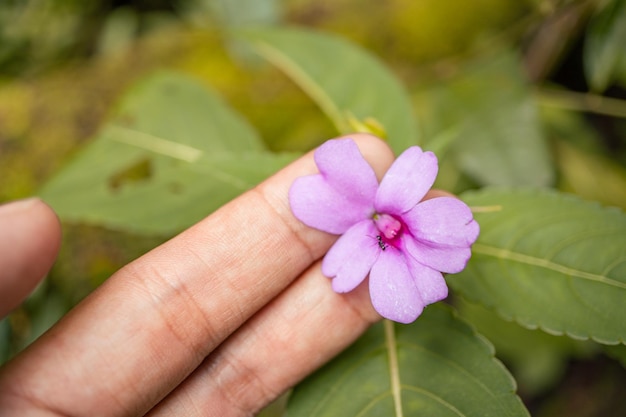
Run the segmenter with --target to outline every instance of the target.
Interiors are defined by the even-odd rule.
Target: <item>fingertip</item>
[[[56,259],[61,243],[61,226],[57,216],[50,206],[38,198],[30,198],[5,204],[0,206],[0,277],[0,317],[5,315],[19,305],[45,276]]]
[[[423,201],[424,201],[435,198],[443,197],[447,197],[458,198],[457,196],[449,192],[443,190],[437,189],[432,189],[428,191],[428,192],[422,200]]]
[[[40,256],[49,266],[45,269],[44,276],[55,261],[61,245],[62,229],[60,220],[54,209],[39,197],[33,197],[27,200],[30,200],[30,208],[28,213],[21,219],[30,224],[27,231],[32,232],[39,237],[37,243]]]
[[[354,140],[363,156],[373,168],[379,181],[394,161],[395,157],[393,152],[388,144],[380,138],[371,134],[365,133],[355,133],[339,137],[343,139],[350,139]]]

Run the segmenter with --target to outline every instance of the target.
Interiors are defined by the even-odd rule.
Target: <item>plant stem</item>
[[[391,320],[384,320],[384,326],[386,342],[389,358],[390,382],[392,394],[394,401],[395,417],[403,417],[403,412],[401,396],[401,386],[400,382],[396,340],[394,324]]]
[[[540,105],[548,107],[554,107],[569,110],[580,111],[622,118],[626,118],[626,100],[611,98],[591,93],[582,93],[565,90],[559,90],[548,88],[540,88],[536,90],[536,96]]]

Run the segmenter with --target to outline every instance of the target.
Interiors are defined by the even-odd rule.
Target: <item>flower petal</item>
[[[315,159],[321,174],[302,177],[295,180],[289,192],[289,199],[292,211],[297,218],[309,226],[334,234],[341,234],[347,231],[354,224],[369,217],[373,214],[373,203],[378,184],[374,171],[363,157],[354,141],[346,139],[328,141],[319,147],[315,153]]]
[[[478,237],[479,231],[479,226],[474,220],[470,208],[461,200],[451,197],[440,197],[421,202],[411,210],[402,215],[402,219],[416,239],[442,245],[459,247],[472,245]]]
[[[381,251],[375,238],[375,226],[371,220],[366,220],[358,223],[352,227],[343,235],[334,244],[327,253],[322,262],[322,273],[326,276],[332,278],[332,287],[335,292],[342,293],[348,292],[354,289],[365,279],[374,263],[377,259]]]
[[[336,139],[327,141],[316,150],[314,157],[321,174],[325,177],[329,184],[339,192],[349,196],[356,201],[363,202],[369,206],[371,206],[377,191],[378,183],[375,173],[372,168],[364,158],[355,142],[351,139]]]
[[[471,250],[469,246],[458,247],[441,245],[422,241],[415,239],[409,235],[403,235],[403,245],[405,252],[415,260],[421,264],[441,272],[450,273],[456,273],[462,271],[465,267],[471,255]]]
[[[320,174],[297,178],[292,185],[289,192],[289,200],[292,211],[296,218],[311,227],[333,234],[341,234],[345,232],[356,223],[367,218],[368,211],[345,196],[332,187]]]
[[[411,209],[419,203],[434,183],[438,170],[438,164],[436,156],[431,152],[424,152],[416,145],[405,150],[396,160],[387,172],[381,182],[376,195],[374,206],[379,213],[386,213],[399,215]]]
[[[386,318],[402,323],[409,323],[415,320],[423,311],[424,303],[420,296],[418,289],[410,272],[405,258],[400,251],[390,248],[380,254],[370,273],[369,286],[372,303],[377,312]]]
[[[425,305],[431,304],[446,298],[448,294],[448,288],[443,276],[439,271],[433,269],[423,265],[416,261],[411,257],[407,255],[407,261],[412,275],[421,297]]]

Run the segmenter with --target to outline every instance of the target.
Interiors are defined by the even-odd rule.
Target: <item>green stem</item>
[[[261,41],[257,41],[256,45],[258,52],[274,65],[282,70],[312,98],[329,118],[340,133],[344,134],[352,131],[349,123],[344,115],[330,96],[315,81],[305,70],[278,49],[268,44]]]
[[[540,88],[536,90],[536,96],[540,105],[548,107],[554,107],[563,109],[593,113],[622,118],[626,118],[626,100],[611,98],[591,93],[582,93],[565,90],[559,90],[547,88]]]
[[[398,363],[395,330],[394,323],[389,320],[384,320],[384,326],[386,342],[389,358],[390,382],[392,394],[394,401],[395,417],[403,417],[403,412],[401,396],[401,388]]]

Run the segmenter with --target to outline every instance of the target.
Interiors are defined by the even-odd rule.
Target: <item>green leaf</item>
[[[438,304],[428,308],[413,325],[398,325],[388,321],[374,326],[351,347],[297,387],[292,394],[288,406],[287,417],[318,417],[431,416],[466,416],[497,417],[529,416],[515,392],[515,382],[500,362],[495,359],[492,346],[456,317],[448,307]]]
[[[374,57],[357,46],[342,39],[325,34],[299,29],[258,29],[241,32],[241,36],[252,44],[261,55],[288,75],[313,99],[333,122],[340,133],[345,134],[354,131],[350,119],[355,117],[360,120],[374,119],[382,125],[392,148],[398,153],[410,146],[419,144],[420,140],[408,95],[393,74]]]
[[[514,320],[529,328],[540,328],[551,334],[565,334],[578,339],[590,338],[601,343],[613,344],[626,341],[626,274],[626,215],[618,209],[608,208],[567,195],[545,190],[487,190],[463,194],[463,199],[477,210],[475,217],[481,227],[481,235],[473,247],[473,256],[463,273],[448,276],[449,284],[467,298],[495,310],[508,320]],[[481,207],[488,208],[481,213]]]
[[[254,129],[239,115],[226,105],[220,97],[198,81],[190,77],[175,72],[159,72],[137,84],[123,99],[110,125],[123,128],[129,133],[120,135],[119,142],[125,142],[134,147],[149,148],[153,152],[192,162],[198,153],[194,151],[187,153],[185,145],[206,153],[262,151],[266,149],[261,139]]]
[[[415,98],[418,115],[433,139],[447,132],[456,132],[456,138],[447,138],[450,145],[448,150],[461,170],[482,185],[517,185],[544,186],[553,184],[554,176],[548,148],[542,132],[536,106],[530,94],[530,87],[524,76],[519,58],[511,53],[503,53],[475,62],[459,71],[457,76],[443,82],[430,82]],[[432,138],[424,146],[428,149],[440,147]]]
[[[42,189],[40,195],[51,204],[64,221],[83,222],[140,233],[167,235],[175,233],[191,225],[279,169],[293,159],[294,155],[280,155],[269,152],[254,131],[216,96],[196,81],[182,75],[171,73],[160,73],[146,80],[127,94],[114,118],[85,149]]]
[[[584,66],[588,81],[592,89],[599,92],[606,90],[614,81],[619,80],[626,86],[626,49],[623,44],[626,37],[626,0],[612,0],[601,9],[590,21],[584,46],[583,57]]]
[[[499,358],[503,360],[511,370],[520,387],[521,391],[528,395],[535,396],[555,386],[563,377],[567,367],[572,359],[589,358],[592,354],[597,352],[597,344],[587,341],[579,341],[563,336],[554,336],[538,330],[527,329],[513,322],[503,320],[500,316],[482,306],[465,301],[461,296],[454,300],[460,316],[473,326],[493,344]]]

